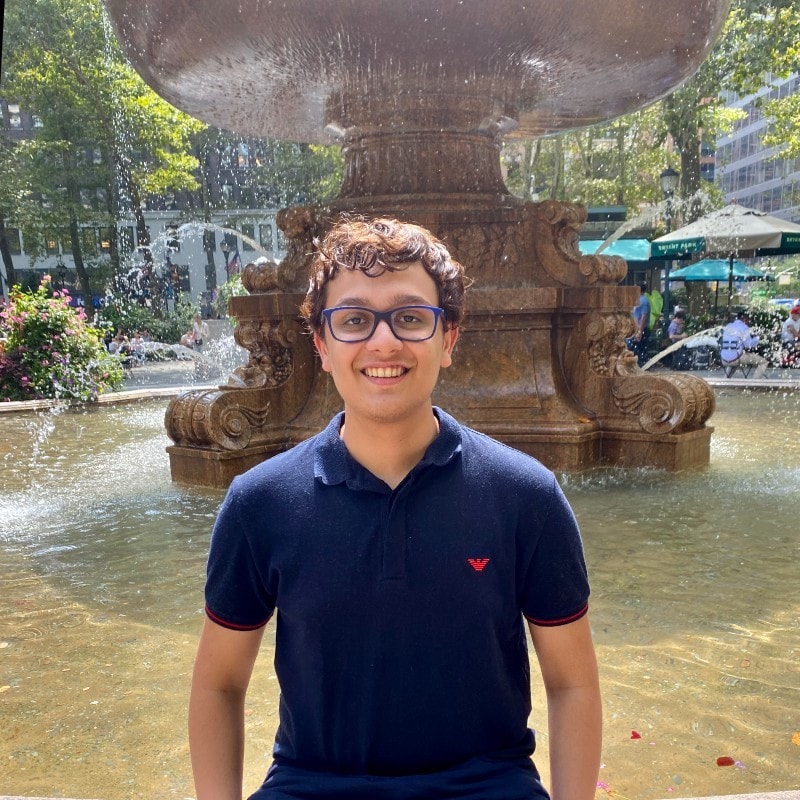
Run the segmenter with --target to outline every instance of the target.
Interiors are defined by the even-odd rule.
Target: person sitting
[[[194,333],[193,329],[189,329],[180,339],[179,344],[191,349],[195,348],[194,347]]]
[[[134,360],[131,346],[126,336],[120,330],[111,341],[108,347],[108,352],[118,357],[122,363],[123,367],[128,367],[132,366]]]
[[[796,304],[790,310],[789,315],[782,325],[780,338],[782,347],[781,367],[790,367],[800,362],[800,304]]]
[[[746,311],[739,311],[736,319],[727,324],[723,330],[720,357],[722,364],[727,376],[730,377],[736,367],[756,367],[754,378],[759,379],[764,377],[768,362],[765,358],[754,351],[759,342],[759,337],[753,334],[749,325],[749,317]],[[749,369],[745,371],[749,373]]]
[[[671,345],[688,337],[685,331],[685,322],[686,324],[685,313],[683,310],[677,310],[674,315],[668,327],[668,337]]]
[[[681,342],[688,337],[685,331],[685,311],[680,310],[676,310],[668,326],[667,335],[670,346]],[[694,352],[685,347],[682,347],[675,350],[671,356],[670,365],[673,369],[682,370],[692,369],[694,358]]]
[[[146,358],[144,340],[140,331],[136,330],[130,342],[131,347],[131,351],[136,363],[139,364],[143,364]]]
[[[193,346],[195,350],[200,351],[202,348],[204,340],[208,340],[209,334],[209,328],[207,324],[202,318],[200,314],[195,314],[193,320]]]

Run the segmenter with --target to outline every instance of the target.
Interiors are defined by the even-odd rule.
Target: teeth
[[[365,373],[368,377],[379,378],[392,378],[401,376],[404,372],[404,368],[397,366],[399,367],[374,367],[365,369]]]

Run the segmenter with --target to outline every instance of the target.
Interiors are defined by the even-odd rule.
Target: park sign
[[[706,251],[705,244],[705,239],[702,237],[697,237],[693,239],[682,239],[678,241],[661,243],[658,239],[651,242],[651,259],[682,259],[695,254],[701,254]]]

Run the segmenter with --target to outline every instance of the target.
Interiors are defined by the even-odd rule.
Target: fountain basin
[[[192,796],[185,723],[191,669],[202,620],[204,569],[211,527],[223,492],[172,483],[162,424],[165,400],[137,404],[0,415],[0,576],[0,674],[2,730],[3,791],[24,796],[61,796],[129,800]],[[800,445],[785,433],[800,426],[800,393],[782,390],[764,393],[720,388],[709,467],[675,474],[649,469],[601,469],[559,477],[583,531],[592,585],[591,620],[597,644],[605,711],[602,781],[621,795],[643,799],[789,791],[797,788],[795,726],[786,710],[800,706],[798,687],[791,681],[800,637],[800,591],[796,579],[797,536],[793,509],[800,475]],[[278,692],[271,668],[274,627],[269,626],[247,704],[246,788],[253,792],[266,771],[277,717]],[[533,659],[534,725],[542,727],[545,701]],[[536,763],[547,774],[547,740],[540,738]],[[747,768],[717,768],[716,757],[731,755]]]

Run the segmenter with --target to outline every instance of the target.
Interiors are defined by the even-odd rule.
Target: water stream
[[[203,572],[210,530],[223,493],[171,484],[163,423],[165,400],[130,406],[0,415],[0,794],[63,796],[117,800],[193,797],[184,720],[192,661],[202,617]],[[800,652],[800,583],[797,578],[798,530],[795,505],[800,477],[800,395],[719,392],[710,467],[677,475],[651,471],[601,471],[562,479],[583,529],[593,582],[592,617],[599,653],[605,704],[605,745],[599,795],[647,800],[797,789],[799,747],[791,739],[800,726],[797,663]],[[247,704],[246,789],[255,789],[266,770],[277,718],[277,687],[270,668],[273,628],[269,629]],[[542,692],[535,677],[533,726],[544,727]],[[541,736],[537,762],[546,774],[547,737]],[[717,767],[718,757],[731,757],[734,766]]]

